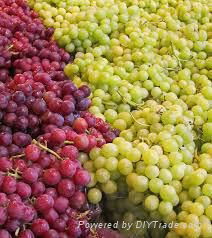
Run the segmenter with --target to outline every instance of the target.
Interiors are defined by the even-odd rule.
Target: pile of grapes
[[[89,87],[85,85],[79,88],[65,76],[63,70],[65,66],[71,59],[69,54],[57,46],[56,42],[52,40],[53,29],[44,27],[37,14],[28,7],[26,2],[22,0],[0,0],[0,130],[0,238],[31,238],[38,237],[49,238],[88,237],[105,238],[109,235],[114,238],[119,236],[116,232],[105,229],[90,229],[88,223],[98,218],[102,212],[99,205],[90,204],[87,198],[87,191],[86,187],[90,182],[90,175],[82,166],[82,161],[88,160],[88,154],[92,148],[100,147],[108,142],[112,142],[119,134],[118,129],[111,129],[109,125],[101,119],[94,116],[87,110],[91,104]]]
[[[122,223],[124,221],[134,225],[128,230],[120,227],[121,232],[128,237],[177,238],[181,237],[190,238],[212,238],[212,203],[212,111],[211,107],[212,93],[212,68],[211,13],[207,0],[192,1],[182,0],[147,0],[143,1],[135,0],[92,0],[54,1],[29,0],[31,5],[43,19],[46,26],[55,28],[54,39],[69,52],[76,54],[74,60],[64,68],[65,74],[78,86],[89,85],[91,89],[91,105],[89,111],[108,122],[115,128],[121,131],[120,136],[114,139],[112,143],[105,144],[100,148],[94,148],[90,151],[88,159],[82,161],[84,169],[90,172],[91,180],[88,185],[89,189],[88,196],[90,202],[97,205],[103,198],[104,202],[104,212],[110,221]],[[175,228],[165,229],[160,227],[148,229],[144,227],[138,229],[135,225],[137,220],[146,221],[159,221],[163,223],[175,223],[179,225]]]

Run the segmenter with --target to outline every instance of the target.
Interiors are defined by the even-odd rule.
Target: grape
[[[161,188],[162,188],[163,184],[163,181],[158,178],[154,178],[152,179],[151,179],[149,183],[149,187],[150,191],[152,191],[154,193],[159,193]]]
[[[193,214],[196,214],[198,216],[203,215],[204,211],[204,206],[200,203],[196,202],[192,204],[190,208],[190,212]]]
[[[158,200],[157,196],[153,195],[148,196],[145,200],[144,203],[144,204],[147,209],[152,211],[157,209],[159,205],[159,198]]]
[[[96,173],[96,178],[98,182],[102,183],[106,183],[110,178],[110,174],[106,169],[102,168],[101,168],[97,170]]]
[[[171,172],[167,169],[161,169],[160,172],[159,177],[164,183],[165,184],[169,183],[169,181],[170,183],[172,179],[172,175]]]
[[[117,190],[117,185],[114,181],[110,180],[106,182],[107,183],[102,184],[101,188],[105,194],[114,194]]]
[[[127,159],[121,159],[118,163],[118,168],[121,174],[126,175],[132,172],[133,168],[133,166],[131,162],[132,161],[130,161]]]
[[[108,158],[109,157],[116,157],[118,154],[118,150],[117,146],[111,143],[112,144],[107,143],[109,144],[105,144],[102,149],[101,151],[103,155],[104,156]]]
[[[146,151],[143,153],[143,159],[146,164],[150,164],[150,165],[152,164],[153,165],[157,163],[159,159],[159,157],[156,151],[150,149]]]
[[[101,191],[95,188],[93,188],[89,190],[88,194],[88,198],[90,202],[96,204],[100,202],[102,197],[102,195]]]
[[[165,185],[161,188],[160,193],[161,198],[165,200],[166,201],[172,201],[175,196],[176,196],[176,192],[174,188],[172,186],[168,185]]]
[[[159,212],[164,216],[165,216],[171,213],[171,212],[173,208],[173,207],[172,203],[165,201],[161,201],[159,205]]]
[[[143,192],[147,190],[148,188],[148,179],[146,177],[142,176],[136,176],[133,182],[133,187],[135,190],[135,191],[139,192]]]

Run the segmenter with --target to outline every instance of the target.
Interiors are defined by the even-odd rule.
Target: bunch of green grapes
[[[187,201],[193,204],[189,214],[200,216],[205,215],[209,221],[210,218],[212,191],[211,177],[212,167],[212,143],[207,143],[203,144],[199,155],[196,146],[194,142],[197,135],[193,129],[186,105],[183,101],[176,101],[171,104],[167,101],[162,105],[152,100],[148,100],[143,106],[142,110],[136,110],[131,113],[127,112],[122,112],[111,122],[113,126],[121,130],[120,137],[116,138],[112,143],[104,145],[101,149],[94,148],[89,155],[90,158],[84,162],[84,168],[90,172],[92,180],[89,185],[90,189],[88,195],[90,202],[97,203],[101,201],[103,192],[107,198],[116,200],[120,207],[121,211],[116,206],[114,209],[114,216],[122,219],[122,212],[129,212],[131,206],[135,207],[132,212],[136,222],[139,218],[136,214],[140,212],[141,217],[145,218],[142,212],[142,208],[152,220],[159,220],[168,223],[172,221],[178,222],[178,215],[182,212]],[[193,237],[192,234],[200,234],[197,236],[208,237],[212,234],[212,226],[199,224],[198,228],[190,226],[187,221],[187,227],[182,234],[186,237]],[[181,227],[170,232],[166,237],[170,237],[174,233],[178,237]],[[195,229],[199,230],[199,233],[195,233]],[[108,207],[110,207],[111,202],[109,200]],[[202,208],[201,212],[195,211]],[[111,211],[109,208],[109,214],[111,215]],[[122,200],[118,200],[121,196]],[[206,200],[206,204],[202,204]]]

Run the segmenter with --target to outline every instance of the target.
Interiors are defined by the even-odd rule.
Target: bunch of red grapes
[[[87,153],[95,146],[101,147],[105,143],[110,142],[120,133],[116,130],[111,129],[107,123],[87,112],[91,102],[89,98],[90,89],[85,85],[78,88],[62,73],[66,63],[71,60],[71,56],[62,49],[60,49],[52,39],[53,29],[44,27],[36,13],[31,10],[23,0],[0,0],[0,129],[0,238],[7,238],[15,237],[24,238],[42,237],[46,238],[109,237],[117,237],[117,234],[107,230],[94,231],[86,228],[86,223],[100,216],[101,210],[99,206],[92,206],[87,202],[86,193],[86,186],[90,180],[88,172],[83,169],[78,159],[80,151]],[[79,225],[79,221],[84,221],[84,225]]]

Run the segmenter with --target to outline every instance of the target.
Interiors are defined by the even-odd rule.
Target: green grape
[[[207,217],[211,220],[212,220],[212,205],[210,205],[205,209],[205,213]]]
[[[174,165],[171,169],[171,172],[174,179],[179,180],[181,180],[184,176],[184,172],[185,168],[184,164],[178,164]]]
[[[137,145],[136,147],[143,155],[144,151],[146,151],[150,148],[149,147],[146,143],[142,142],[138,144]]]
[[[98,169],[103,168],[106,162],[106,161],[105,157],[101,156],[97,157],[94,161],[94,165],[96,169]]]
[[[112,157],[116,157],[119,153],[118,147],[114,144],[113,143],[109,143],[104,145],[103,146],[101,150],[101,154],[107,158]]]
[[[146,177],[139,175],[141,176],[136,176],[133,182],[133,187],[136,192],[145,192],[148,188],[148,179]]]
[[[170,185],[174,187],[177,194],[180,194],[182,190],[182,185],[180,181],[176,180],[172,180],[170,183]]]
[[[100,157],[101,149],[97,147],[95,147],[90,151],[89,156],[92,160],[96,159],[99,155]]]
[[[163,184],[163,181],[161,179],[157,178],[154,178],[150,180],[149,183],[149,188],[151,191],[151,192],[155,193],[159,193],[161,188],[162,188]]]
[[[83,165],[84,169],[85,169],[90,172],[94,172],[95,170],[93,161],[87,160],[89,161],[86,161]]]
[[[96,188],[93,188],[89,190],[88,193],[88,198],[90,202],[94,204],[98,204],[101,200],[102,198],[102,194],[100,190]]]
[[[152,165],[148,165],[145,169],[145,175],[150,179],[156,178],[159,174],[160,171],[159,170],[157,166]]]
[[[206,177],[205,183],[212,184],[212,175],[210,174],[209,173]]]
[[[191,174],[188,178],[189,178],[189,184],[191,185],[195,185],[197,186],[202,184],[206,178],[207,174],[207,172],[203,169],[198,169],[192,173]]]
[[[204,207],[205,208],[206,208],[210,205],[211,201],[211,199],[207,196],[204,195],[202,196],[197,197],[195,201],[202,204]]]
[[[190,210],[190,208],[192,205],[193,204],[192,201],[188,200],[186,202],[185,200],[182,204],[181,208],[184,212],[185,211],[189,212]]]
[[[129,142],[133,141],[134,136],[132,131],[129,129],[130,130],[125,130],[120,133],[120,136],[124,138],[126,141],[131,141]]]
[[[130,142],[124,141],[118,144],[119,154],[120,152],[120,154],[125,156],[128,152],[129,151],[132,149],[132,144]]]
[[[196,202],[191,205],[189,210],[191,211],[189,212],[198,216],[203,215],[204,211],[204,206],[200,203]]]
[[[175,211],[172,211],[172,212],[165,216],[164,216],[163,220],[164,218],[164,222],[169,223],[171,223],[175,221],[176,219],[176,215]]]
[[[153,211],[157,209],[159,205],[159,201],[158,197],[154,195],[151,195],[149,196],[145,199],[144,204],[145,208],[150,211]]]
[[[117,169],[118,164],[118,160],[114,157],[110,157],[106,159],[104,166],[108,171],[116,171]]]
[[[126,112],[121,112],[118,114],[118,118],[121,119],[122,119],[128,124],[126,125],[131,126],[132,122],[132,115],[131,117],[130,113]]]
[[[160,155],[163,155],[163,151],[161,147],[162,146],[156,145],[155,145],[150,148],[154,150]]]
[[[147,165],[153,165],[158,163],[159,157],[158,153],[154,150],[150,149],[144,152],[142,157],[144,161]]]
[[[184,148],[181,152],[183,156],[183,162],[187,164],[191,164],[193,161],[193,156],[191,152],[185,149]]]
[[[160,170],[159,177],[163,182],[165,184],[170,183],[171,182],[173,177],[172,174],[168,169],[163,168]]]
[[[199,218],[200,223],[203,224],[211,224],[210,220],[209,219],[206,215],[201,215]]]
[[[118,115],[116,111],[112,109],[109,109],[105,111],[104,115],[107,121],[111,123],[112,123],[116,120]]]
[[[210,224],[201,224],[201,235],[204,237],[211,237],[212,235],[212,225]]]
[[[178,144],[177,144],[176,140],[172,139],[169,139],[162,141],[162,145],[165,152],[177,152],[179,148]]]
[[[166,168],[164,169],[169,168],[170,162],[167,156],[165,155],[161,155],[159,158],[159,160],[157,164],[158,164],[159,168]]]
[[[90,188],[95,186],[97,182],[95,176],[95,174],[93,173],[89,173],[90,175],[90,179],[91,177],[89,184],[87,186]]]
[[[161,201],[159,205],[159,208],[158,208],[161,215],[165,216],[171,213],[173,209],[173,207],[172,203],[165,201]]]
[[[183,158],[183,157],[182,153],[178,152],[171,152],[168,157],[170,162],[172,166],[181,162],[182,162]]]
[[[88,161],[89,158],[87,154],[82,152],[80,152],[78,157],[78,161],[79,160],[81,164],[83,164],[87,161]]]
[[[169,185],[163,185],[160,191],[160,195],[163,200],[168,201],[173,201],[174,197],[175,199],[176,193],[176,192],[173,186]]]
[[[120,173],[124,175],[127,175],[133,171],[133,166],[131,161],[127,159],[121,159],[118,163],[118,168]]]
[[[113,141],[113,143],[117,145],[118,146],[121,142],[125,142],[125,139],[121,137],[116,137]]]
[[[193,186],[189,188],[188,193],[190,198],[194,199],[198,198],[201,194],[201,187],[197,186]]]
[[[207,196],[211,198],[212,198],[212,184],[207,184],[207,183],[203,185],[202,189],[202,193]]]
[[[136,148],[132,148],[131,150],[126,153],[126,158],[132,162],[136,162],[140,160],[141,156],[141,152],[137,149]]]
[[[201,168],[202,168],[209,172],[212,170],[212,161],[210,155],[206,154],[202,154],[199,156],[200,162],[200,164],[199,162]]]
[[[106,169],[102,168],[101,168],[97,170],[96,173],[96,180],[101,183],[106,183],[110,178],[110,174]]]
[[[104,193],[109,194],[114,194],[117,190],[117,186],[116,182],[115,182],[111,180],[110,180],[105,183],[101,185],[101,188]]]
[[[133,182],[135,179],[137,175],[138,174],[131,172],[133,173],[129,173],[126,177],[126,182],[129,187],[132,187],[133,186]]]
[[[145,171],[146,167],[145,163],[142,161],[140,161],[136,163],[136,173],[140,175],[145,175]]]

